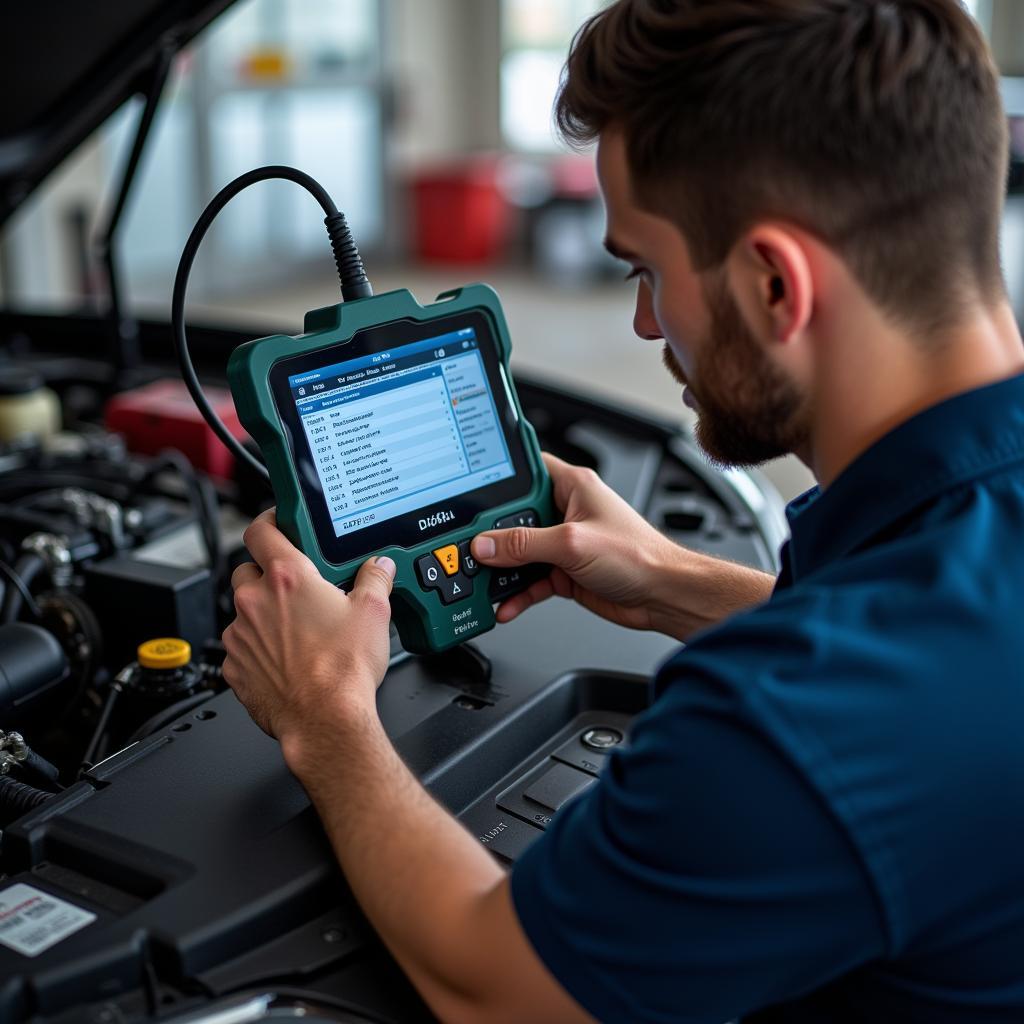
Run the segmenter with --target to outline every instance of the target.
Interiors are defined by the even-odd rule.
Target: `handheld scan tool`
[[[478,283],[441,295],[433,305],[421,306],[406,289],[373,297],[341,214],[328,212],[327,223],[342,279],[344,303],[306,313],[304,333],[296,337],[277,335],[242,344],[231,355],[227,374],[239,417],[261,450],[277,502],[277,524],[331,582],[344,586],[370,555],[389,555],[397,566],[392,598],[393,617],[405,649],[421,653],[443,651],[495,626],[493,605],[545,575],[546,566],[494,570],[477,564],[470,553],[470,539],[483,530],[556,523],[549,480],[532,427],[524,420],[509,371],[510,338],[498,298],[493,289]],[[174,318],[177,337],[188,269],[206,227],[225,202],[244,186],[239,178],[213,201],[186,246],[175,288]],[[184,376],[205,415],[197,385],[185,345],[178,344]],[[342,218],[343,238],[331,225],[332,217]],[[292,169],[266,168],[252,175],[285,176],[268,172]]]
[[[474,285],[449,294],[425,308],[404,290],[310,312],[300,337],[274,336],[243,344],[231,355],[228,377],[241,422],[260,446],[273,481],[279,527],[314,561],[324,578],[339,584],[349,581],[369,554],[387,554],[397,563],[392,610],[405,649],[436,652],[494,626],[492,604],[527,585],[523,571],[479,567],[469,552],[470,541],[479,531],[506,526],[550,524],[553,520],[549,483],[532,427],[523,419],[508,369],[510,345],[497,295],[487,286]]]

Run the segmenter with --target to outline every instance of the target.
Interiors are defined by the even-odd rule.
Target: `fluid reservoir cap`
[[[191,659],[191,645],[186,641],[179,638],[158,638],[147,641],[137,648],[137,659],[141,667],[148,669],[165,670],[177,668],[187,665]]]

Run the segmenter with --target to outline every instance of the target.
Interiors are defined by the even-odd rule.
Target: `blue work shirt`
[[[905,422],[856,459],[825,491],[807,494],[790,505],[791,540],[783,549],[784,569],[771,600],[698,636],[659,670],[652,707],[636,720],[629,749],[613,753],[599,784],[569,805],[512,869],[514,905],[528,938],[554,977],[600,1021],[721,1024],[727,1020],[947,1024],[1024,1021],[1024,380],[1023,375],[954,397]]]

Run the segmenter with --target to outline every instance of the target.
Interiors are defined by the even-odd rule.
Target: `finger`
[[[231,586],[233,590],[237,590],[243,583],[258,579],[262,575],[262,571],[254,562],[245,562],[236,567],[231,577]]]
[[[567,599],[573,599],[575,595],[575,586],[572,580],[564,570],[556,567],[549,576],[555,595]]]
[[[257,564],[265,566],[275,559],[284,559],[305,558],[277,527],[275,509],[270,509],[258,515],[243,534],[243,542]]]
[[[553,484],[553,496],[557,507],[564,513],[568,503],[570,494],[574,483],[573,470],[579,468],[547,452],[543,452],[542,456]]]
[[[377,558],[372,558],[363,563],[356,576],[351,594],[352,598],[358,598],[388,601],[392,588],[396,569],[394,561],[385,555]]]
[[[571,464],[551,453],[544,451],[541,454],[549,473],[553,476],[558,473],[571,468]]]
[[[564,523],[554,527],[542,528],[517,527],[483,533],[474,538],[471,548],[474,557],[483,564],[500,567],[525,565],[534,562],[544,562],[558,565],[566,561],[566,528]]]
[[[530,607],[554,595],[555,591],[550,578],[548,577],[533,584],[526,590],[509,598],[500,604],[496,612],[496,618],[498,622],[505,623],[509,622],[520,615]]]

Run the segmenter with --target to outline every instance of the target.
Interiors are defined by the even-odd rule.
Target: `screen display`
[[[438,507],[433,516],[445,516],[444,501],[515,476],[516,469],[504,434],[474,326],[467,326],[436,336],[289,375],[286,382],[306,441],[335,536],[339,538],[420,509]],[[419,524],[420,531],[440,524],[428,522]]]

